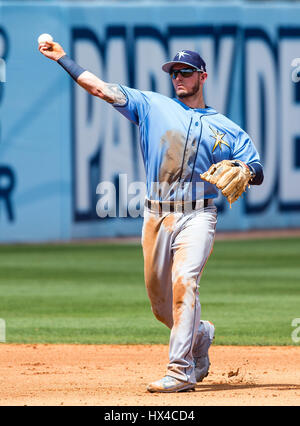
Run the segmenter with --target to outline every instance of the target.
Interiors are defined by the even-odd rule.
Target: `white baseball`
[[[38,37],[38,43],[41,44],[39,43],[51,42],[53,41],[53,37],[49,34],[46,33],[42,34]]]

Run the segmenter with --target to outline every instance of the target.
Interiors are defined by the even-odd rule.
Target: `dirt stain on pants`
[[[169,362],[167,374],[182,380],[194,382],[193,346],[199,329],[201,309],[199,297],[199,283],[202,271],[212,250],[214,239],[217,215],[215,206],[212,205],[204,209],[187,213],[168,213],[160,215],[147,209],[145,211],[142,238],[144,261],[145,284],[153,312],[156,318],[163,323],[170,329]]]

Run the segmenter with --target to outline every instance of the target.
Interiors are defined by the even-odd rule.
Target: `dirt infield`
[[[300,405],[300,347],[265,347],[211,346],[210,355],[212,364],[210,374],[197,388],[195,392],[172,394],[150,394],[145,390],[148,382],[158,379],[164,374],[168,358],[168,347],[164,345],[49,345],[28,345],[0,344],[0,405],[49,405],[148,406],[162,405],[167,406],[242,405]]]

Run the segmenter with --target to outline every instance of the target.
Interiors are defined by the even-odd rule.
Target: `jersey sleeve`
[[[236,139],[232,155],[232,159],[237,159],[247,164],[254,162],[260,163],[260,157],[258,153],[254,144],[248,134],[242,130],[240,130]]]
[[[149,111],[150,107],[149,99],[146,93],[136,89],[129,88],[125,86],[119,85],[120,88],[125,95],[127,100],[126,104],[122,105],[116,104],[112,104],[112,106],[129,120],[135,124],[139,125],[143,122],[147,115]]]
[[[255,174],[255,178],[251,182],[251,184],[258,185],[262,183],[264,177],[263,174],[263,167],[260,160],[260,157],[253,142],[247,133],[241,129],[236,140],[233,152],[232,159],[237,159],[243,162],[249,166]]]

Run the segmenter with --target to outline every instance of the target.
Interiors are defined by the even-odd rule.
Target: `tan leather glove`
[[[221,189],[222,193],[227,199],[230,205],[237,200],[246,189],[246,188],[253,176],[252,175],[248,166],[239,160],[224,160],[212,165],[206,172],[200,175],[201,179],[202,179],[217,186],[217,188]]]

